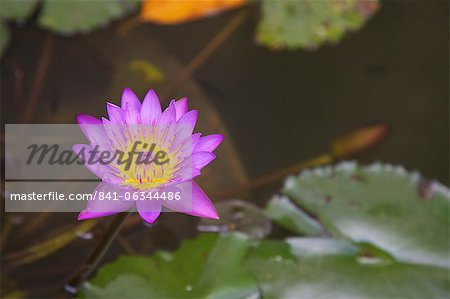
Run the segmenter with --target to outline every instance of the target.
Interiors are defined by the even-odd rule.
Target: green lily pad
[[[233,232],[240,232],[253,239],[261,239],[267,236],[271,231],[271,221],[266,217],[261,209],[257,206],[248,201],[235,199],[231,200],[228,200],[216,203],[215,206],[221,219],[212,219],[202,218],[197,227],[199,231],[206,232],[214,232],[218,233]]]
[[[291,253],[299,258],[304,257],[324,257],[332,255],[341,256],[355,256],[359,252],[359,248],[355,245],[346,241],[332,238],[327,238],[305,237],[301,238],[295,237],[293,238],[289,238],[285,241],[291,246]]]
[[[29,0],[25,1],[15,0],[2,0],[0,3],[0,17],[5,19],[19,21],[23,21],[34,11],[37,6],[38,2],[37,0]]]
[[[101,268],[95,278],[84,287],[82,296],[89,298],[111,298],[111,294],[124,298],[134,298],[138,297],[155,298],[245,298],[258,293],[256,282],[253,278],[242,266],[243,259],[251,243],[248,238],[241,234],[228,234],[222,237],[212,234],[204,234],[198,239],[185,241],[181,247],[173,253],[159,252],[152,257],[122,256],[116,261]]]
[[[417,265],[401,263],[367,263],[360,259],[354,246],[338,240],[318,238],[298,238],[298,240],[290,239],[290,253],[294,258],[288,257],[289,253],[286,248],[274,250],[275,246],[269,243],[263,242],[249,253],[246,263],[248,270],[254,274],[262,291],[264,298],[346,298],[356,298],[360,299],[369,298],[377,299],[382,298],[446,298],[449,292],[448,273],[447,269],[430,266]]]
[[[7,25],[0,21],[0,56],[2,55],[5,49],[9,42],[10,36],[9,30],[7,26]]]
[[[266,214],[292,230],[312,235],[307,237],[295,237],[284,240],[256,240],[239,233],[232,233],[220,235],[204,234],[197,239],[185,241],[179,249],[172,253],[159,251],[153,257],[121,257],[116,261],[101,268],[95,278],[84,287],[82,296],[89,298],[133,297],[166,298],[344,298],[378,299],[383,298],[447,298],[450,291],[450,281],[448,263],[449,243],[449,231],[448,220],[450,201],[450,190],[438,183],[423,179],[418,173],[409,173],[404,168],[381,164],[364,167],[352,162],[345,162],[333,167],[318,168],[287,179],[283,191],[297,203],[298,207],[286,197],[279,197],[270,202]],[[314,236],[320,231],[322,236]]]
[[[439,183],[425,180],[417,173],[408,173],[404,168],[381,164],[374,164],[364,168],[352,162],[345,162],[333,167],[326,167],[304,172],[297,177],[289,177],[282,191],[307,211],[317,216],[319,220],[334,236],[350,240],[356,243],[369,243],[394,257],[397,261],[418,264],[431,265],[441,267],[450,267],[449,253],[450,249],[449,235],[450,195],[449,189]]]
[[[128,13],[137,7],[139,1],[134,0],[116,0],[94,1],[64,0],[66,1],[52,0],[46,0],[43,5],[42,11],[39,18],[39,24],[55,32],[64,34],[87,33],[99,27],[104,26],[112,21],[121,17]]]
[[[378,4],[376,0],[372,1],[362,0],[346,0],[336,1],[326,0],[322,1],[312,0],[285,0],[281,1],[277,0],[262,0],[262,18],[258,27],[257,34],[257,40],[272,49],[289,48],[287,49],[305,48],[309,49],[317,47],[326,42],[338,42],[344,35],[347,31],[359,29],[369,17],[377,10]]]
[[[84,286],[81,297],[90,298],[362,298],[374,299],[385,298],[444,298],[449,291],[448,269],[432,266],[401,263],[378,254],[368,255],[365,246],[339,239],[319,237],[298,237],[281,240],[267,240],[255,241],[239,233],[230,233],[223,235],[205,234],[194,240],[185,241],[181,247],[173,253],[159,252],[151,257],[121,257],[116,261],[102,267],[95,278]]]
[[[320,223],[302,210],[295,206],[287,197],[283,196],[276,196],[270,200],[265,210],[265,214],[270,218],[282,226],[295,232],[300,234],[307,235],[320,235],[324,233],[324,229]]]

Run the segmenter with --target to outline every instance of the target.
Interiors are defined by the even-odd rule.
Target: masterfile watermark
[[[40,165],[44,163],[51,165],[59,164],[60,165],[70,165],[74,164],[83,165],[95,165],[93,164],[110,165],[112,164],[120,166],[124,165],[123,169],[126,171],[129,170],[132,164],[141,165],[149,165],[153,163],[157,165],[162,165],[170,162],[168,155],[164,150],[157,150],[157,143],[150,144],[139,141],[135,141],[130,150],[126,152],[118,149],[113,150],[102,150],[98,144],[90,149],[82,148],[76,153],[71,150],[61,150],[59,144],[33,144],[28,146],[29,154],[26,160],[27,165],[35,164]]]
[[[109,130],[115,130],[116,135],[120,136],[124,142],[107,143],[98,136],[87,138],[77,124],[32,124],[6,124],[5,129],[5,212],[79,212],[85,210],[87,202],[92,203],[102,212],[117,212],[125,202],[149,202],[180,203],[176,206],[187,212],[192,209],[192,187],[180,182],[183,176],[190,177],[196,175],[190,159],[181,160],[172,154],[183,150],[182,158],[190,156],[194,147],[192,141],[174,140],[166,137],[168,128],[158,127],[152,130],[159,138],[142,139],[140,135],[150,129],[145,126],[130,126],[127,135],[122,136],[118,126],[113,125],[105,126],[102,134]],[[169,177],[178,164],[188,167],[177,177]],[[158,178],[167,174],[168,179],[157,187]],[[139,174],[153,173],[151,182]],[[151,212],[157,208],[149,204],[142,209]],[[99,125],[88,125],[90,130],[100,129]],[[104,171],[111,173],[106,179],[100,175]],[[146,188],[138,188],[141,182]],[[181,126],[173,129],[184,130]]]

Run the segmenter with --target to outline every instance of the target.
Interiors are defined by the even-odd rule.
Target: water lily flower
[[[141,217],[148,223],[153,223],[159,216],[163,208],[195,216],[218,219],[218,213],[206,193],[192,180],[201,174],[201,169],[215,159],[213,152],[223,140],[223,135],[219,134],[204,136],[193,132],[197,119],[197,110],[188,110],[188,98],[171,101],[167,109],[163,111],[159,100],[154,90],[148,91],[142,103],[130,88],[125,88],[122,95],[121,107],[107,102],[107,111],[109,118],[98,119],[82,113],[76,116],[77,122],[90,144],[75,144],[72,150],[80,157],[82,152],[92,154],[88,160],[85,155],[83,161],[88,170],[103,180],[93,193],[84,211],[79,214],[78,220],[102,217],[136,208]]]

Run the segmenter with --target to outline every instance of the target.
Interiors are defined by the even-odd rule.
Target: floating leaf
[[[10,36],[9,30],[7,26],[7,25],[0,21],[0,56],[2,55],[5,49],[9,42]]]
[[[306,48],[310,49],[318,47],[325,42],[338,42],[343,36],[346,31],[358,29],[377,9],[379,3],[375,0],[371,1],[365,0],[342,0],[338,1],[330,0],[304,0],[300,1],[296,0],[262,0],[262,19],[258,27],[257,34],[257,40],[272,49],[289,48],[287,49]]]
[[[152,257],[124,257],[100,269],[96,278],[84,288],[84,295],[90,298],[130,297],[181,298],[246,298],[250,297],[273,298],[344,298],[372,299],[385,298],[447,298],[450,291],[448,256],[449,248],[448,238],[449,230],[448,220],[450,200],[450,191],[440,184],[425,180],[416,173],[408,173],[404,168],[381,164],[363,167],[351,162],[346,162],[333,167],[318,168],[304,172],[297,177],[291,177],[286,181],[284,192],[302,208],[317,216],[322,225],[317,227],[334,235],[329,237],[295,237],[284,240],[255,240],[236,233],[220,235],[206,234],[194,240],[185,241],[175,253],[159,252]],[[286,197],[280,197],[270,202],[267,214],[295,230],[308,231],[305,227],[305,215]],[[292,219],[296,216],[300,217],[299,225]]]
[[[246,0],[212,0],[192,1],[154,0],[148,0],[143,2],[140,17],[143,21],[149,21],[160,24],[171,25],[182,23],[214,15],[223,11],[243,6],[246,2]]]
[[[159,252],[152,257],[123,257],[101,268],[93,281],[85,285],[81,296],[88,298],[250,298],[319,298],[412,298],[444,298],[449,291],[448,276],[448,269],[431,266],[418,265],[373,259],[370,263],[362,256],[360,247],[347,241],[328,238],[290,238],[286,241],[266,240],[256,242],[235,233],[223,235],[205,234],[194,240],[185,241],[175,253]]]
[[[334,255],[349,256],[355,256],[358,252],[358,248],[357,246],[346,241],[330,238],[325,238],[307,237],[299,238],[295,237],[293,238],[288,238],[287,242],[291,247],[291,252],[294,256],[301,257],[322,257]]]
[[[230,234],[220,237],[213,234],[204,234],[198,239],[186,241],[175,253],[159,252],[151,257],[121,257],[116,261],[101,268],[95,278],[84,289],[82,296],[89,298],[111,298],[112,293],[115,297],[128,298],[223,298],[245,298],[258,293],[256,283],[252,277],[242,266],[243,259],[250,245],[249,241],[243,234]]]
[[[448,295],[450,283],[448,273],[449,262],[448,257],[449,247],[448,238],[442,237],[449,235],[450,190],[438,183],[426,180],[416,173],[410,174],[404,168],[381,164],[364,167],[359,166],[355,163],[346,162],[334,167],[318,168],[304,172],[297,177],[291,177],[286,181],[284,192],[309,213],[316,215],[325,228],[334,234],[334,238],[290,238],[286,241],[290,246],[290,258],[285,249],[271,250],[274,246],[272,241],[268,245],[266,240],[250,253],[245,265],[256,277],[265,298],[444,298]],[[270,202],[266,212],[274,220],[292,230],[303,233],[303,226],[293,225],[295,214],[303,223],[306,214],[298,213],[299,209],[285,197],[277,197]]]
[[[358,243],[369,243],[392,255],[398,261],[442,267],[450,267],[449,255],[450,249],[449,239],[443,236],[449,236],[450,190],[439,183],[425,180],[417,173],[408,173],[404,168],[383,164],[374,164],[365,168],[351,162],[344,162],[335,167],[325,167],[303,172],[299,177],[291,177],[285,182],[284,192],[292,199],[309,212],[315,214],[324,226],[336,236],[340,236]]]
[[[227,200],[218,203],[215,205],[219,215],[220,215],[220,219],[212,219],[202,218],[198,226],[198,230],[205,232],[216,232],[221,233],[237,231],[242,233],[251,238],[260,239],[266,237],[271,231],[271,221],[265,217],[263,213],[259,207],[247,201],[239,200]]]
[[[57,33],[70,34],[80,32],[87,33],[99,27],[104,26],[110,22],[123,16],[137,7],[138,1],[128,0],[89,1],[69,0],[62,1],[56,0],[46,0],[43,5],[42,11],[39,18],[39,24]]]
[[[0,3],[0,17],[10,20],[18,21],[22,21],[26,19],[35,9],[37,7],[38,1],[36,0],[18,1],[20,0],[2,0]]]
[[[375,299],[384,298],[445,298],[449,292],[448,269],[430,266],[417,265],[400,263],[380,264],[371,264],[362,262],[353,245],[344,242],[331,239],[311,238],[289,239],[290,249],[271,242],[264,241],[249,253],[245,265],[255,276],[263,293],[263,298],[313,298],[317,299],[340,298],[356,298],[360,299],[369,298]]]
[[[318,235],[323,234],[324,230],[321,224],[316,220],[300,209],[295,206],[287,197],[281,196],[275,196],[268,204],[265,213],[268,217],[275,221],[282,226],[295,232],[300,234],[311,235]]]

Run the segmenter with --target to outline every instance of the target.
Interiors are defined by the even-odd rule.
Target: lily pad
[[[33,12],[37,6],[38,2],[37,0],[29,0],[25,1],[11,0],[2,0],[0,3],[0,17],[5,19],[17,21],[22,21],[26,19]]]
[[[320,223],[316,220],[300,209],[285,196],[275,196],[268,204],[265,213],[267,216],[282,226],[295,232],[300,234],[307,235],[320,235],[324,233],[324,229]]]
[[[404,168],[379,163],[366,167],[359,166],[352,162],[345,162],[333,167],[326,167],[304,172],[297,177],[293,176],[287,179],[283,191],[287,195],[307,211],[315,215],[328,231],[335,236],[350,240],[356,243],[367,243],[377,247],[394,257],[397,261],[416,264],[431,265],[439,267],[450,267],[449,253],[450,249],[449,238],[450,192],[448,188],[436,182],[429,181],[423,178],[417,173],[408,173]]]
[[[357,0],[347,0],[335,1],[327,0],[323,1],[311,0],[304,0],[300,1],[294,0],[262,0],[262,18],[257,31],[257,40],[272,49],[289,48],[287,49],[305,48],[309,49],[317,47],[326,42],[338,42],[344,35],[347,31],[359,29],[364,23],[377,9],[378,5],[378,1]]]
[[[240,233],[232,233],[220,235],[205,234],[194,240],[186,241],[175,253],[159,252],[152,257],[122,257],[117,261],[100,269],[96,278],[85,287],[84,294],[90,298],[105,298],[118,294],[122,297],[147,297],[246,298],[250,296],[268,298],[446,298],[450,290],[448,262],[448,218],[450,198],[448,189],[440,184],[423,179],[419,174],[407,172],[404,168],[383,164],[374,164],[365,168],[352,162],[345,162],[333,167],[319,168],[288,178],[283,191],[300,206],[298,207],[286,197],[275,198],[269,205],[266,214],[295,231],[313,234],[324,231],[328,237],[321,236],[295,237],[284,240],[255,240]]]
[[[229,200],[218,202],[215,206],[221,219],[212,219],[202,218],[197,227],[199,231],[208,232],[216,232],[221,233],[237,231],[242,233],[251,238],[258,239],[262,239],[271,233],[271,220],[265,217],[261,209],[257,206],[248,201],[233,199],[235,200]]]
[[[87,33],[99,27],[104,26],[112,21],[121,17],[128,13],[137,7],[139,1],[126,0],[90,1],[66,0],[67,1],[51,0],[46,0],[43,5],[42,11],[39,18],[39,24],[55,32],[64,34]]]
[[[152,298],[245,298],[258,293],[256,282],[250,274],[242,266],[243,259],[250,245],[249,241],[243,234],[230,234],[220,237],[213,234],[204,234],[198,239],[186,241],[175,253],[159,252],[152,257],[124,256],[116,261],[101,268],[96,276],[84,289],[82,296],[89,298],[111,298],[112,293],[115,297],[132,298],[140,297]]]
[[[360,299],[367,298],[445,298],[449,293],[448,274],[447,269],[430,266],[417,265],[402,263],[365,263],[361,261],[353,245],[344,243],[338,240],[317,238],[298,238],[298,240],[290,239],[290,253],[286,247],[276,250],[273,243],[263,242],[249,253],[246,266],[255,276],[265,298],[356,298]],[[289,254],[296,256],[289,258]]]
[[[286,241],[278,240],[264,240],[256,242],[240,234],[232,233],[223,235],[205,234],[196,239],[186,241],[175,253],[159,252],[151,257],[121,257],[116,261],[101,268],[95,278],[84,287],[81,297],[92,298],[265,298],[420,298],[444,298],[449,291],[448,276],[448,269],[431,266],[408,264],[376,257],[366,258],[361,246],[342,240],[318,237],[302,237],[290,238]]]

